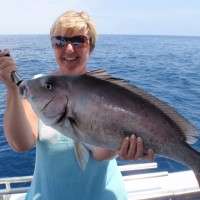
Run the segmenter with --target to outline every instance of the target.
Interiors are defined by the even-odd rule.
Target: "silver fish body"
[[[185,119],[172,108],[165,103],[150,95],[144,91],[134,86],[126,86],[126,84],[118,84],[116,80],[110,82],[109,78],[100,78],[90,74],[86,74],[78,76],[58,76],[54,75],[46,76],[26,81],[21,86],[22,93],[25,93],[35,111],[46,124],[60,131],[67,136],[72,138],[77,142],[110,149],[118,149],[125,137],[134,134],[143,138],[146,148],[152,148],[156,153],[161,154],[186,164],[193,168],[195,172],[199,175],[200,171],[200,154],[190,147],[189,143],[196,141],[198,133],[194,126]]]

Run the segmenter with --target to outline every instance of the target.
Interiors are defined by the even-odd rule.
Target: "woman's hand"
[[[131,160],[144,159],[152,161],[154,158],[154,153],[152,149],[148,149],[147,153],[144,149],[144,146],[143,141],[141,137],[137,137],[136,139],[135,135],[130,136],[132,137],[126,137],[123,141],[120,150],[118,151],[118,155],[119,155],[121,159],[127,160]]]
[[[130,138],[128,137],[123,140],[121,147],[118,151],[115,151],[98,147],[95,147],[92,151],[93,157],[97,160],[102,160],[111,159],[116,156],[119,155],[120,158],[126,160],[131,160],[144,159],[152,161],[154,158],[154,153],[152,149],[149,149],[146,153],[144,150],[144,146],[142,138],[138,137],[137,139],[134,134]]]
[[[8,89],[16,88],[16,87],[15,83],[11,80],[11,72],[16,70],[16,66],[15,62],[11,56],[9,56],[9,51],[7,50],[1,51],[0,49],[0,81],[1,81],[5,84]]]

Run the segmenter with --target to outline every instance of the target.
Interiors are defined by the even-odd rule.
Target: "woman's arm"
[[[37,137],[37,122],[38,120],[36,116],[32,110],[30,104],[25,100],[21,100],[18,94],[17,95],[12,93],[13,94],[8,94],[6,112],[5,110],[4,121],[4,130],[6,138],[9,144],[14,150],[19,151],[19,152],[28,150],[32,148],[35,144]]]
[[[4,132],[9,144],[17,151],[24,151],[29,149],[33,147],[35,143],[37,136],[37,123],[38,119],[32,110],[30,104],[26,100],[22,100],[19,94],[18,88],[12,81],[10,75],[12,71],[16,70],[16,65],[14,61],[10,56],[5,55],[9,52],[4,52],[0,51],[0,80],[5,84],[7,91],[7,102],[6,109],[4,117]]]

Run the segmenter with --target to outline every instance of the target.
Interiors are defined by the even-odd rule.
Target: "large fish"
[[[137,136],[142,137],[147,148],[152,148],[157,154],[161,154],[186,164],[191,167],[199,179],[200,171],[200,153],[193,149],[189,144],[194,143],[198,138],[198,132],[195,127],[179,114],[170,106],[135,86],[130,85],[124,81],[113,78],[102,71],[97,70],[78,76],[54,75],[44,76],[23,82],[20,87],[21,94],[28,98],[34,110],[47,126],[51,126],[72,139],[78,144],[83,144],[90,147],[92,145],[114,150],[119,149],[123,139],[133,133]],[[87,160],[83,146],[78,145],[77,157],[82,167]]]

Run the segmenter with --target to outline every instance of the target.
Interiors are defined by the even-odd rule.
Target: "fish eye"
[[[53,88],[53,87],[52,83],[48,83],[48,82],[44,84],[44,87],[49,90],[52,90]]]

